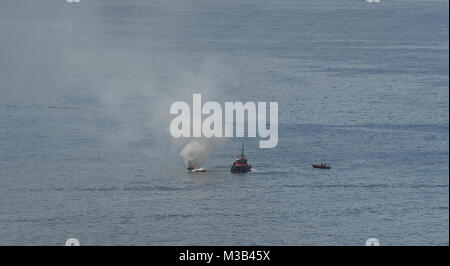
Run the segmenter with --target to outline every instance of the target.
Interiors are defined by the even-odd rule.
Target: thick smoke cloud
[[[182,150],[180,154],[183,158],[187,168],[192,168],[195,166],[200,166],[204,165],[211,153],[215,150],[221,148],[225,141],[225,138],[201,138],[193,140],[186,144],[186,146]]]
[[[173,139],[169,132],[170,121],[174,118],[169,114],[170,105],[176,101],[192,102],[192,93],[201,93],[205,101],[223,99],[222,91],[232,79],[231,68],[221,55],[208,49],[208,40],[185,35],[185,25],[199,23],[187,10],[201,8],[201,4],[194,1],[148,1],[142,0],[120,1],[85,1],[76,6],[47,0],[43,2],[4,0],[1,5],[15,10],[14,14],[4,13],[0,19],[0,56],[3,62],[0,66],[0,85],[2,92],[0,103],[19,107],[63,109],[67,111],[60,115],[70,114],[77,125],[78,138],[95,138],[99,145],[106,150],[120,148],[131,143],[145,143],[144,147],[150,151],[153,145],[165,145],[176,157],[190,139]],[[67,138],[64,132],[51,130],[55,137]],[[178,12],[179,5],[183,5],[185,12]],[[200,31],[191,33],[201,35]]]
[[[186,167],[191,168],[202,165],[206,160],[208,158],[209,150],[205,144],[202,144],[198,141],[191,141],[184,147],[180,154],[184,159],[185,161]]]

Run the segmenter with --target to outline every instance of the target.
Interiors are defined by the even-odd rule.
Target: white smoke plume
[[[180,154],[184,159],[187,168],[192,168],[195,166],[202,166],[207,160],[210,154],[213,150],[222,146],[225,140],[224,138],[220,138],[210,139],[200,138],[202,139],[194,140],[190,141],[182,150]]]
[[[202,93],[202,101],[222,99],[228,94],[225,88],[236,88],[239,84],[229,59],[220,52],[208,51],[212,48],[209,42],[183,36],[187,29],[195,29],[199,21],[192,14],[191,10],[202,10],[202,4],[195,1],[178,0],[162,5],[158,1],[130,0],[126,4],[112,3],[118,1],[86,1],[88,6],[74,13],[73,7],[50,4],[34,4],[31,8],[46,15],[46,19],[37,21],[24,11],[17,18],[8,12],[0,16],[0,32],[6,32],[5,38],[0,38],[0,57],[6,64],[7,73],[0,72],[0,77],[7,76],[12,79],[0,78],[1,103],[7,104],[11,103],[74,108],[71,116],[82,117],[82,131],[85,136],[91,136],[106,150],[139,147],[142,155],[152,160],[160,150],[166,152],[175,160],[179,160],[178,154],[191,139],[174,139],[169,132],[170,122],[174,117],[169,112],[171,104],[177,101],[191,102],[193,93]],[[5,7],[21,10],[23,4],[15,4],[16,1],[6,1]],[[37,35],[36,30],[48,25],[57,25]],[[139,15],[149,12],[153,15],[144,22]],[[17,69],[28,74],[25,80],[18,74]],[[189,53],[180,48],[180,44],[189,46]],[[208,156],[213,145],[205,144]],[[30,90],[30,86],[43,88]],[[16,27],[8,27],[11,21]],[[17,35],[16,31],[28,33]],[[199,141],[202,145],[210,141]],[[181,12],[177,11],[179,7],[183,7]],[[39,21],[39,27],[33,25]],[[26,100],[22,95],[28,95]]]
[[[184,159],[186,166],[186,167],[191,168],[202,165],[205,162],[208,157],[209,151],[206,145],[199,143],[201,142],[195,141],[191,141],[184,147],[180,154]]]

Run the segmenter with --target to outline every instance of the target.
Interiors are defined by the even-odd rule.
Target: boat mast
[[[244,157],[244,140],[242,143],[241,156],[242,157]]]

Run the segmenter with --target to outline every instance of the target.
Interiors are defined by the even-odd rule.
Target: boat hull
[[[232,166],[230,170],[232,174],[233,173],[245,173],[251,171],[251,166]]]
[[[331,169],[331,166],[321,165],[312,164],[313,169],[314,168],[323,169]]]
[[[207,172],[207,170],[203,168],[187,168],[188,171],[192,173],[203,172]]]

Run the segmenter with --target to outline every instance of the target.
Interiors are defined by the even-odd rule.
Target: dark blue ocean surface
[[[64,245],[66,238],[76,237],[82,245],[363,245],[368,238],[377,237],[382,245],[449,245],[449,5],[448,1],[383,1],[371,4],[363,0],[253,1],[109,1],[91,0],[71,5],[63,1],[31,1],[1,0],[0,5],[0,245]],[[240,149],[242,138],[228,139],[213,149],[204,167],[210,171],[200,174],[187,173],[180,152],[186,141],[171,138],[169,107],[175,101],[190,101],[194,92],[201,93],[205,101],[277,101],[279,105],[279,140],[276,149],[259,149],[258,139],[246,138],[246,155],[256,171],[234,176],[228,170]],[[330,162],[331,170],[312,169],[311,163]]]

